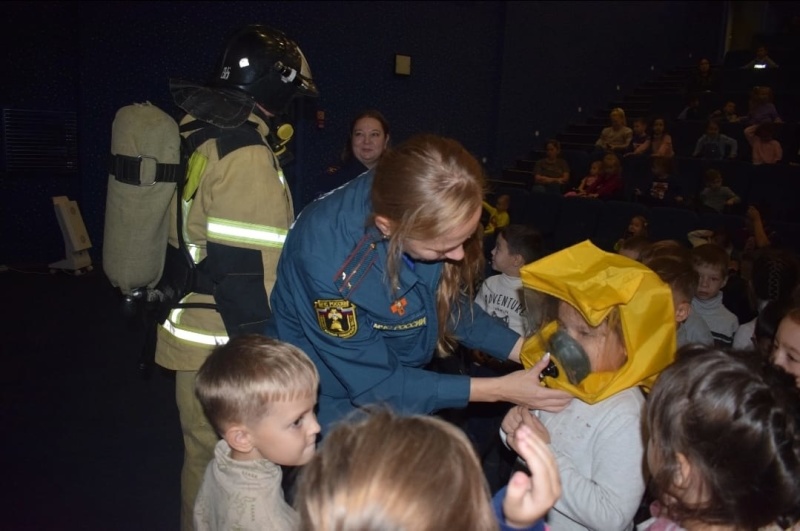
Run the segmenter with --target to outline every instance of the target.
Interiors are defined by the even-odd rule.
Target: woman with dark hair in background
[[[317,189],[317,195],[335,189],[375,166],[377,162],[389,145],[390,137],[390,129],[389,124],[383,114],[376,110],[370,109],[361,112],[355,116],[350,126],[348,140],[341,155],[341,163],[328,167]]]

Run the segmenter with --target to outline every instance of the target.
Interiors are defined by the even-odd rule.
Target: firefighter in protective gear
[[[236,32],[226,45],[212,81],[204,86],[172,80],[170,89],[177,105],[187,113],[181,121],[181,134],[189,139],[213,126],[219,131],[200,144],[190,158],[182,194],[173,201],[170,244],[177,247],[179,225],[188,250],[197,266],[195,290],[180,301],[183,306],[172,309],[158,331],[156,363],[176,372],[176,397],[184,439],[185,452],[181,483],[181,529],[191,529],[194,502],[207,464],[211,460],[218,437],[206,419],[194,392],[195,375],[213,347],[237,335],[263,332],[270,313],[268,298],[274,284],[276,267],[286,234],[294,218],[291,196],[277,157],[268,142],[272,117],[284,113],[293,97],[318,95],[305,59],[297,44],[281,32],[265,26],[251,25]]]

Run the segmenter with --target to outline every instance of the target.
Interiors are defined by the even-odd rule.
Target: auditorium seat
[[[558,219],[561,208],[565,198],[559,195],[543,193],[530,193],[527,197],[526,201],[521,211],[515,208],[515,212],[519,212],[519,218],[512,218],[512,222],[527,224],[540,231],[543,236],[548,242],[552,242],[553,233]]]
[[[555,251],[591,238],[595,233],[601,213],[604,208],[604,202],[600,199],[576,197],[568,197],[563,200],[554,232],[552,241]]]
[[[647,217],[647,208],[642,204],[625,201],[611,200],[607,200],[597,222],[597,226],[591,238],[595,245],[607,251],[612,252],[614,244],[625,232],[631,218],[637,215],[642,215]]]
[[[699,219],[697,213],[688,209],[669,207],[652,207],[648,209],[649,231],[650,236],[653,241],[672,239],[676,240],[687,246],[688,241],[686,236],[689,232],[698,228],[699,224]]]

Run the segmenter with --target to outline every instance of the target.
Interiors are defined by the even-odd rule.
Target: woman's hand
[[[553,412],[557,412],[565,408],[573,398],[570,394],[564,391],[552,389],[543,386],[540,380],[540,374],[549,364],[550,359],[547,355],[528,370],[519,370],[499,378],[502,382],[501,388],[503,395],[503,400],[532,409],[538,409]]]
[[[537,437],[528,426],[522,425],[514,432],[513,437],[517,442],[518,452],[525,461],[531,473],[531,477],[521,471],[515,472],[509,481],[503,504],[503,511],[507,524],[513,527],[528,527],[544,516],[561,496],[561,483],[555,458],[545,441]]]

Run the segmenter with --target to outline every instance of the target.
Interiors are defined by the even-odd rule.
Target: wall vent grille
[[[68,174],[77,174],[78,167],[77,112],[67,112],[14,109],[2,109],[3,150],[2,166],[5,172],[42,172]]]

